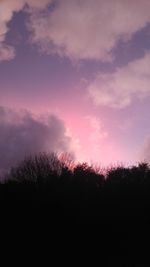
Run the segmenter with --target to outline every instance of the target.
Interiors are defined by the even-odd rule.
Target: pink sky
[[[131,1],[117,0],[108,1],[106,0],[88,1],[68,0],[47,0],[43,1],[27,0],[0,0],[0,7],[1,12],[0,21],[0,105],[1,109],[0,118],[0,130],[6,135],[0,136],[0,147],[2,152],[6,141],[5,149],[9,154],[14,144],[14,138],[5,132],[11,126],[14,130],[14,136],[20,136],[20,142],[28,144],[27,140],[21,139],[24,130],[24,137],[35,134],[33,129],[29,127],[32,115],[26,120],[22,117],[17,126],[12,122],[10,114],[17,118],[18,114],[22,114],[22,109],[27,110],[37,115],[39,134],[44,124],[48,125],[47,132],[43,131],[37,138],[41,138],[40,150],[45,149],[45,143],[42,138],[46,135],[50,144],[58,151],[73,151],[79,161],[97,162],[106,165],[112,163],[121,162],[132,164],[140,160],[150,160],[149,148],[150,144],[149,104],[150,92],[150,40],[149,36],[150,24],[150,4],[148,0]],[[25,155],[25,151],[18,152],[21,147],[21,143],[15,143],[16,155]],[[52,114],[56,117],[48,122],[40,119],[49,116]],[[59,136],[57,130],[62,129]],[[36,144],[33,150],[37,151]],[[10,117],[9,122],[6,118]]]

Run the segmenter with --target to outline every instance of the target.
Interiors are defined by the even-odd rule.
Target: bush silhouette
[[[86,163],[76,164],[66,155],[59,157],[55,153],[49,154],[42,153],[38,155],[28,157],[16,167],[11,169],[6,181],[0,184],[2,203],[10,203],[10,206],[17,207],[26,206],[27,205],[31,207],[46,207],[62,215],[62,213],[73,218],[78,221],[83,221],[88,217],[90,221],[97,223],[108,217],[118,218],[116,216],[127,216],[125,218],[137,216],[139,217],[144,215],[144,218],[148,218],[150,203],[150,169],[147,163],[140,163],[138,166],[128,167],[119,166],[108,169],[105,175],[94,166],[90,166]]]
[[[150,167],[146,162],[141,163],[137,166],[127,167],[121,166],[109,168],[104,173],[100,168],[83,163],[81,164],[75,164],[71,157],[65,154],[60,156],[53,153],[51,154],[41,153],[37,155],[28,157],[17,166],[12,168],[7,176],[0,184],[0,208],[1,216],[11,222],[16,219],[19,223],[22,217],[22,224],[27,224],[31,222],[34,225],[39,223],[39,227],[45,227],[47,231],[54,232],[61,228],[64,232],[71,228],[71,232],[77,229],[82,229],[86,227],[96,231],[96,235],[99,235],[99,240],[105,240],[109,235],[109,243],[115,240],[119,241],[122,236],[126,249],[130,247],[133,252],[140,255],[144,241],[143,236],[149,238],[150,192]],[[111,245],[110,253],[115,253]],[[118,254],[122,255],[120,248]]]

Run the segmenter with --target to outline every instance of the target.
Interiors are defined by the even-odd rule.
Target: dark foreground
[[[59,160],[54,156],[42,155],[25,161],[17,168],[12,170],[6,182],[0,184],[1,233],[4,226],[7,231],[16,234],[16,228],[21,235],[33,236],[38,239],[42,238],[44,240],[39,242],[40,249],[45,245],[51,258],[56,253],[55,261],[64,257],[67,261],[71,256],[70,266],[77,260],[77,264],[86,265],[85,260],[92,266],[96,260],[100,266],[150,266],[150,249],[149,245],[150,241],[150,169],[148,164],[142,163],[138,167],[126,168],[122,167],[112,168],[104,175],[101,171],[85,164],[79,165],[73,167],[67,163]]]

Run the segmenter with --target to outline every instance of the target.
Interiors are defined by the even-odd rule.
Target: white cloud
[[[146,53],[144,57],[140,59],[135,60],[124,67],[116,69],[116,71],[112,73],[107,73],[103,74],[99,73],[93,81],[89,84],[88,88],[88,92],[93,101],[96,105],[107,106],[115,108],[124,108],[128,106],[136,97],[142,99],[150,95],[150,53]]]
[[[25,1],[30,7],[43,9],[44,8],[49,4],[52,4],[50,3],[54,0],[25,0]]]
[[[15,51],[13,47],[8,45],[5,45],[0,43],[0,62],[3,61],[5,61],[13,59],[15,56]]]
[[[72,139],[67,132],[64,122],[54,115],[50,115],[46,117],[36,118],[33,115],[26,111],[22,111],[16,112],[11,109],[0,107],[0,172],[8,169],[26,156],[37,153],[42,152],[54,152],[59,153],[63,152],[68,153],[74,153],[73,148],[73,143]]]
[[[89,0],[84,1],[74,0],[57,0],[54,8],[44,13],[37,13],[32,14],[29,24],[29,28],[32,33],[32,41],[38,44],[43,52],[49,53],[57,53],[60,55],[68,57],[76,60],[81,59],[112,60],[112,50],[117,44],[118,40],[129,40],[133,34],[146,26],[150,21],[150,1],[148,0],[96,0],[97,1]]]
[[[51,0],[8,0],[0,0],[0,61],[13,59],[12,58],[15,56],[14,48],[5,44],[5,41],[6,35],[9,30],[8,26],[8,22],[10,22],[15,12],[18,12],[24,8],[25,4],[29,4],[27,5],[31,8],[35,8],[42,9],[46,7],[48,3],[51,3]]]
[[[13,17],[14,13],[22,10],[27,4],[30,9],[30,19],[28,23],[28,28],[30,29],[32,42],[38,43],[42,51],[48,54],[55,53],[77,60],[81,59],[112,60],[113,57],[112,50],[117,44],[118,40],[129,40],[133,34],[146,26],[150,21],[150,0],[110,0],[88,0],[84,1],[74,0],[47,0],[0,0],[0,42],[2,50],[4,50],[6,34],[9,30],[8,23]],[[54,2],[55,4],[52,9],[45,9],[47,5]],[[1,56],[1,60],[6,58],[5,56]],[[12,53],[9,58],[12,59]]]

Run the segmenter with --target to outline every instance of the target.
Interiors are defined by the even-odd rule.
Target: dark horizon
[[[58,247],[56,252],[57,256],[61,253],[66,253],[65,249],[74,255],[77,260],[79,256],[78,252],[80,247],[83,256],[85,251],[91,254],[97,251],[97,255],[95,259],[99,260],[100,265],[104,262],[106,267],[117,266],[143,266],[150,266],[145,264],[149,261],[149,247],[147,242],[150,235],[149,223],[150,203],[150,165],[143,163],[131,168],[123,167],[110,168],[105,175],[100,170],[86,164],[80,164],[74,165],[67,157],[60,160],[53,154],[41,154],[24,160],[18,167],[12,169],[5,182],[0,183],[0,208],[3,228],[9,223],[11,223],[7,230],[10,231],[16,227],[28,235],[31,231],[31,236],[35,231],[38,236],[41,234],[53,244],[57,241],[62,247]],[[90,255],[86,255],[87,260]],[[96,244],[94,238],[98,241]],[[75,251],[71,249],[76,247]]]

